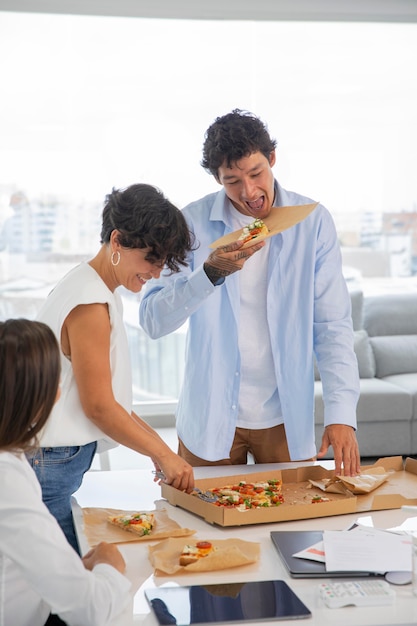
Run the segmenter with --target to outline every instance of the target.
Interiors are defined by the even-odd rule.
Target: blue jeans
[[[72,547],[79,553],[79,548],[74,526],[71,507],[71,497],[80,487],[85,472],[89,470],[98,444],[93,442],[82,446],[53,447],[41,448],[32,456],[28,455],[28,459],[36,474],[42,489],[42,497],[43,501],[51,513],[57,520]]]

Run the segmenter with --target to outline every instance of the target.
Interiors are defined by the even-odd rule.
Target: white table
[[[120,544],[120,549],[127,563],[126,575],[131,579],[134,596],[131,607],[115,622],[114,626],[129,626],[140,624],[144,626],[156,626],[157,622],[150,609],[144,596],[144,588],[159,586],[170,581],[185,585],[280,579],[285,580],[312,612],[312,618],[299,623],[311,626],[351,626],[409,626],[417,624],[417,598],[412,593],[411,585],[395,586],[397,596],[394,605],[379,607],[347,607],[340,609],[328,609],[320,599],[317,590],[319,580],[303,579],[291,579],[270,540],[270,530],[302,530],[345,529],[359,517],[353,514],[306,520],[225,528],[209,524],[202,519],[161,499],[160,488],[153,480],[153,474],[148,470],[126,470],[122,471],[90,471],[85,475],[82,487],[75,495],[73,506],[74,518],[82,552],[86,552],[89,547],[83,532],[81,507],[107,507],[127,510],[165,508],[170,516],[182,526],[197,530],[195,537],[202,539],[224,539],[228,537],[236,537],[261,543],[261,554],[259,562],[244,567],[217,572],[211,572],[191,575],[154,577],[152,567],[148,559],[148,542]],[[275,470],[289,468],[288,464],[265,465],[218,467],[195,468],[195,478],[223,475]],[[398,509],[371,513],[375,528],[391,528],[400,524],[414,513]],[[294,620],[279,621],[280,626],[294,626]],[[322,462],[329,468],[328,462]]]

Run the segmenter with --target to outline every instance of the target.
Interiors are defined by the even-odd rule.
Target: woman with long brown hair
[[[37,436],[45,426],[59,393],[59,385],[61,368],[58,344],[52,330],[44,323],[20,319],[11,319],[0,323],[0,624],[15,624],[21,626],[41,626],[58,623],[104,626],[123,610],[128,600],[130,583],[123,575],[125,564],[122,556],[116,546],[104,543],[100,544],[81,559],[69,545],[59,525],[42,501],[41,487],[25,455],[37,447]]]

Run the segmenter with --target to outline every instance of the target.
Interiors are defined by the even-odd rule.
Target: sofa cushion
[[[364,462],[366,457],[378,458],[388,456],[402,455],[407,456],[414,455],[416,448],[413,444],[413,422],[397,420],[394,429],[391,422],[365,422],[361,421],[358,425],[357,438],[361,457]],[[323,431],[323,425],[315,424],[315,438],[317,449],[321,446]],[[334,458],[333,448],[331,446],[323,458],[330,459]],[[417,438],[414,435],[414,442]],[[374,435],[377,430],[377,436]]]
[[[357,359],[360,378],[370,378],[374,377],[376,372],[374,356],[367,333],[365,330],[354,331],[354,349]],[[314,367],[315,381],[320,380],[320,377],[316,361],[315,362]]]
[[[352,311],[351,314],[353,326],[354,331],[362,329],[363,319],[363,292],[360,290],[352,290],[350,293],[351,303],[351,307]]]
[[[400,387],[406,391],[412,396],[413,400],[413,421],[417,423],[417,372],[410,373],[397,375],[388,376],[384,381]]]
[[[367,332],[364,330],[359,330],[354,333],[354,349],[358,361],[359,375],[361,379],[372,378],[376,375],[376,367],[374,355]]]
[[[417,334],[417,294],[415,293],[405,293],[399,294],[395,293],[376,296],[368,296],[364,298],[363,307],[363,327],[368,333],[369,337],[385,335],[408,335]]]
[[[370,340],[375,359],[376,369],[376,377],[381,378],[397,374],[403,374],[417,372],[417,335],[409,335],[397,336],[387,336],[371,337]]]
[[[388,422],[393,424],[398,420],[400,421],[411,422],[413,415],[413,398],[410,392],[406,389],[392,383],[376,378],[360,380],[360,395],[357,407],[357,416],[358,430],[360,430],[360,423],[365,422],[373,423]],[[324,424],[324,406],[322,394],[322,382],[317,380],[314,384],[315,408],[315,424]],[[375,448],[377,448],[378,434],[378,430],[375,428]]]

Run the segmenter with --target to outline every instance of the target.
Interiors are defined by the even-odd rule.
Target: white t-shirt
[[[86,263],[82,263],[69,272],[56,286],[49,295],[36,319],[49,325],[60,343],[62,325],[70,312],[77,306],[82,304],[107,303],[111,327],[109,356],[112,379],[112,388],[115,399],[130,414],[132,410],[132,384],[130,356],[126,332],[123,320],[123,309],[120,294],[111,292],[94,269]],[[85,414],[82,408],[71,362],[61,353],[61,395],[55,406],[39,439],[41,447],[68,446],[78,446],[98,441],[98,451],[118,445],[101,431]]]
[[[35,474],[24,456],[0,450],[0,624],[6,626],[43,626],[50,612],[56,613],[70,626],[105,626],[124,610],[130,599],[130,581],[114,568],[106,564],[99,564],[91,571],[86,570],[80,558],[68,543],[58,523],[42,502],[40,486]]]
[[[267,320],[266,304],[267,300],[267,277],[270,240],[266,239],[264,247],[253,255],[245,264],[239,273],[240,287],[239,347],[241,359],[241,376],[239,396],[239,410],[237,426],[242,428],[255,429],[270,428],[283,422],[277,386]],[[235,209],[231,209],[232,219],[235,229],[241,228],[252,222],[255,218],[238,213]]]

